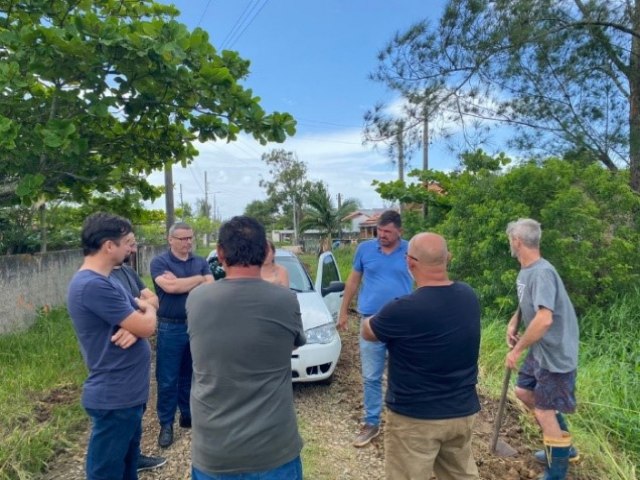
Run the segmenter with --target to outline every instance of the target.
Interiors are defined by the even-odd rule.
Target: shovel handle
[[[494,428],[490,446],[491,448],[491,452],[495,453],[499,435],[500,428],[502,423],[508,390],[510,382],[511,370],[508,368],[506,368],[502,387],[502,391],[498,408],[498,410],[494,424]]]
[[[507,367],[505,371],[501,395],[495,422],[494,423],[494,430],[492,436],[490,447],[490,452],[495,453],[499,435],[500,428],[503,420],[504,412],[510,381],[511,373],[511,369]],[[517,332],[521,319],[521,312],[519,306],[516,312],[517,317],[516,326],[516,330]]]

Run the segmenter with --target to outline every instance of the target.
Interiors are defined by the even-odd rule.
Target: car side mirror
[[[321,288],[321,293],[323,297],[331,293],[335,293],[344,291],[345,287],[345,283],[340,281],[331,281],[328,287],[325,287]]]

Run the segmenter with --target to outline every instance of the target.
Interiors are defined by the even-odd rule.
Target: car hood
[[[321,296],[315,291],[309,292],[296,292],[300,306],[302,319],[303,327],[306,330],[320,326],[333,321],[332,317]]]

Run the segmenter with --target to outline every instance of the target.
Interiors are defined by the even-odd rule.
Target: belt
[[[157,318],[159,322],[165,323],[178,324],[182,324],[186,323],[186,319],[172,318],[158,316]]]

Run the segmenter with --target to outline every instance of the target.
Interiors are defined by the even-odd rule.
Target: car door
[[[322,296],[323,300],[332,316],[334,322],[337,322],[338,316],[344,293],[344,284],[341,280],[338,267],[334,257],[331,252],[325,252],[318,258],[318,265],[315,283],[315,289]]]

